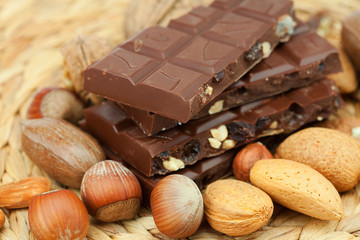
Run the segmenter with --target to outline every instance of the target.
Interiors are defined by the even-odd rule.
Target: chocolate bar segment
[[[269,58],[264,60],[238,81],[231,86],[204,107],[193,119],[196,119],[216,113],[244,104],[264,98],[279,94],[288,90],[305,86],[324,77],[329,74],[341,71],[341,66],[337,50],[323,38],[318,35],[304,24],[300,24],[290,41],[281,45],[276,48]],[[153,135],[170,128],[177,126],[180,122],[153,113],[121,104],[121,107],[143,131],[147,135]]]
[[[213,182],[221,178],[229,176],[232,172],[231,167],[232,161],[236,152],[234,149],[218,156],[213,157],[202,160],[193,165],[180,170],[176,173],[186,176],[193,180],[200,189],[204,189],[208,185]],[[106,154],[108,158],[117,161],[121,162],[127,166],[136,176],[140,183],[142,190],[142,201],[145,206],[150,207],[150,198],[151,192],[158,182],[166,176],[162,175],[159,175],[148,177],[144,175],[134,168],[122,161],[122,160],[119,156],[108,149],[104,148]]]
[[[262,10],[255,10],[262,0],[234,0],[226,2],[216,0],[212,7],[199,7],[179,19],[172,20],[167,28],[159,27],[152,27],[144,30],[115,49],[102,59],[88,67],[84,72],[84,86],[85,90],[133,107],[153,112],[181,122],[186,122],[199,112],[204,105],[213,99],[248,71],[264,57],[267,57],[280,41],[286,41],[293,32],[294,23],[290,15],[292,2],[288,0],[267,0],[266,3],[271,12],[265,16]],[[248,11],[241,11],[244,7]]]
[[[218,155],[233,148],[249,143],[260,137],[291,132],[307,123],[325,118],[339,107],[341,101],[336,87],[332,81],[325,79],[308,86],[289,92],[281,96],[261,100],[211,116],[190,122],[182,126],[170,129],[152,137],[146,136],[120,108],[117,104],[110,101],[84,110],[84,114],[86,121],[86,127],[90,133],[99,139],[101,143],[109,148],[127,162],[147,176],[151,176],[155,174],[164,174],[179,170],[187,165],[191,165],[201,159]]]

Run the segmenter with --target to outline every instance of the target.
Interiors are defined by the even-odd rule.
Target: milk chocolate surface
[[[210,7],[197,7],[187,14],[170,22],[167,28],[157,26],[148,28],[139,33],[115,49],[103,58],[88,67],[84,72],[84,89],[88,91],[112,100],[137,108],[149,111],[182,122],[186,122],[199,112],[204,105],[213,99],[248,71],[264,57],[269,55],[278,43],[289,39],[289,34],[293,33],[294,23],[290,15],[292,11],[292,2],[288,0],[216,0]]]
[[[228,176],[232,173],[231,167],[232,161],[236,152],[235,150],[232,150],[220,155],[210,158],[204,159],[191,166],[189,166],[176,172],[176,174],[180,174],[188,177],[194,181],[200,190],[204,188],[211,183],[221,178]],[[148,177],[144,175],[134,168],[123,162],[121,158],[110,150],[106,148],[104,148],[106,154],[109,159],[115,160],[124,163],[135,175],[139,181],[142,191],[143,196],[142,201],[145,206],[150,207],[150,198],[151,192],[158,182],[166,176],[162,175],[159,175]]]
[[[86,127],[100,142],[122,158],[126,162],[134,167],[147,176],[151,176],[155,174],[164,174],[175,171],[187,165],[191,165],[204,158],[215,156],[233,148],[249,143],[260,137],[290,132],[295,130],[307,123],[326,118],[340,106],[341,100],[336,87],[331,80],[325,79],[302,88],[296,89],[280,96],[264,99],[229,110],[204,118],[190,122],[186,124],[160,133],[152,137],[146,136],[120,108],[117,104],[109,101],[97,106],[91,107],[84,110],[84,114],[86,121]],[[227,133],[224,134],[224,127]]]
[[[341,71],[341,65],[337,50],[323,38],[318,35],[304,24],[300,24],[289,42],[282,44],[276,48],[269,58],[264,60],[238,81],[231,86],[204,107],[194,118],[195,119],[203,117],[260,99],[278,94],[294,88],[298,88],[307,85],[324,77],[329,74]],[[180,123],[175,120],[171,119],[139,109],[124,105],[120,106],[134,121],[143,131],[147,135],[153,135],[176,126]]]
[[[343,45],[347,53],[347,54],[351,59],[359,72],[360,70],[360,10],[358,10],[346,17],[343,23],[342,33],[342,37]]]

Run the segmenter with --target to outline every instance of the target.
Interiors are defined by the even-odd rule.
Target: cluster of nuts
[[[275,159],[265,146],[259,143],[250,144],[243,148],[236,156],[233,162],[233,170],[235,177],[242,181],[232,179],[216,181],[208,186],[203,195],[205,207],[204,211],[207,220],[213,228],[223,233],[233,236],[245,235],[257,230],[270,219],[273,208],[272,200],[288,208],[321,220],[340,220],[344,215],[343,207],[339,193],[353,188],[357,183],[360,177],[360,165],[358,160],[360,156],[360,144],[356,139],[349,135],[336,130],[315,127],[302,130],[290,136],[282,142],[276,150]],[[252,185],[248,184],[243,181],[250,181]]]
[[[216,230],[231,236],[238,236],[251,233],[265,225],[273,214],[273,201],[299,212],[322,220],[340,220],[343,216],[343,207],[338,193],[353,188],[357,183],[360,176],[360,165],[357,161],[360,157],[360,143],[352,137],[336,130],[321,128],[307,128],[288,137],[276,150],[276,160],[263,144],[258,142],[245,146],[235,157],[233,163],[233,172],[236,179],[219,180],[210,184],[202,194],[196,185],[190,178],[177,174],[169,175],[158,183],[151,194],[151,208],[156,226],[163,234],[175,238],[185,238],[196,232],[205,216],[209,224]],[[22,143],[24,152],[39,166],[65,186],[80,188],[81,199],[71,191],[63,189],[49,192],[51,185],[49,179],[42,177],[27,178],[20,181],[0,186],[0,203],[0,207],[11,208],[29,207],[29,224],[36,239],[56,239],[62,236],[72,239],[83,239],[87,234],[89,227],[89,214],[100,221],[110,222],[134,218],[140,209],[142,194],[140,185],[133,173],[120,163],[110,160],[105,160],[105,155],[96,140],[70,123],[61,119],[47,118],[44,112],[40,119],[25,120],[22,124]],[[235,143],[230,142],[225,124],[210,130],[209,144],[214,148],[233,148]],[[176,164],[175,160],[169,162],[169,168],[183,168]],[[29,111],[34,112],[34,104],[38,106],[40,101],[33,101]],[[0,226],[5,220],[4,214],[0,210]],[[40,95],[50,94],[48,90],[39,92]],[[61,90],[54,88],[56,94]]]
[[[207,139],[209,143],[212,148],[218,149],[221,147],[226,150],[231,149],[234,147],[235,147],[236,143],[235,141],[231,139],[227,139],[228,137],[228,130],[226,126],[225,125],[221,125],[217,128],[211,129],[210,131],[211,137]]]
[[[142,196],[140,185],[135,176],[123,165],[114,161],[105,161],[105,154],[96,140],[69,122],[78,122],[83,105],[73,92],[60,88],[45,88],[36,93],[29,107],[28,114],[28,120],[24,120],[21,125],[22,135],[22,149],[34,163],[65,186],[81,189],[81,199],[73,192],[66,189],[51,191],[51,181],[44,177],[33,177],[0,186],[0,206],[8,209],[29,207],[29,224],[32,232],[37,240],[48,239],[82,239],[87,235],[90,223],[89,214],[102,221],[109,222],[134,218],[139,210]],[[0,210],[0,227],[4,224],[6,217]],[[53,109],[52,104],[62,102],[61,107]]]

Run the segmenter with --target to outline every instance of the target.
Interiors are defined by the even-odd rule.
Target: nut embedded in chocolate
[[[223,107],[224,100],[220,100],[220,101],[215,102],[210,108],[208,112],[209,112],[210,115],[217,113],[222,111]]]
[[[273,134],[282,131],[286,133],[295,130],[301,126],[312,121],[316,121],[317,116],[327,117],[336,110],[336,99],[340,98],[338,92],[333,90],[334,83],[330,80],[324,79],[309,86],[294,90],[280,96],[265,100],[260,100],[254,105],[241,107],[214,115],[210,117],[192,121],[182,126],[165,131],[158,134],[162,138],[145,136],[142,132],[121,110],[116,103],[109,102],[89,108],[84,111],[87,129],[105,145],[117,152],[123,159],[149,177],[155,174],[165,174],[169,172],[162,165],[163,161],[168,161],[172,157],[182,160],[181,151],[188,142],[194,139],[200,142],[199,155],[190,155],[195,159],[190,163],[183,162],[186,166],[204,158],[214,156],[226,152],[226,148],[222,147],[222,142],[211,136],[210,129],[215,129],[224,124],[229,132],[226,140],[232,140],[236,142],[235,147],[251,142],[263,134]],[[305,109],[305,114],[300,118],[288,111],[292,103],[297,103]],[[278,122],[275,130],[269,127],[274,121]],[[287,122],[283,120],[289,117],[293,116]],[[258,119],[264,119],[263,126]]]
[[[206,85],[202,94],[204,106],[198,114],[192,119],[198,119],[204,117],[241,105],[285,92],[291,89],[297,88],[308,85],[332,73],[341,71],[341,66],[338,53],[336,49],[324,39],[309,29],[307,25],[300,23],[297,28],[295,34],[289,42],[278,47],[268,58],[263,60],[248,73],[210,102],[207,102]],[[148,118],[148,112],[124,105],[121,106],[125,111],[147,135],[154,135],[164,128],[167,129],[177,126],[176,121],[156,114],[151,115],[151,119]],[[262,42],[264,58],[267,52],[267,48],[271,49],[270,43]],[[230,75],[233,70],[229,65],[227,74]],[[215,94],[215,88],[214,90],[212,94]]]
[[[282,38],[279,40],[282,42],[287,42],[292,34],[294,33],[294,28],[295,30],[296,23],[292,18],[292,17],[288,15],[284,15],[279,18],[276,29],[276,35]]]

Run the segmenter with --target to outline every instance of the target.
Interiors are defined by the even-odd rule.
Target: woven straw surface
[[[27,106],[34,91],[45,86],[68,86],[69,83],[64,76],[64,58],[60,51],[63,45],[80,36],[97,36],[108,40],[111,47],[124,40],[138,30],[153,24],[165,24],[172,18],[180,15],[199,3],[208,4],[210,0],[200,0],[196,1],[186,0],[105,0],[101,1],[91,0],[0,0],[0,183],[4,184],[30,176],[47,175],[30,161],[21,149],[19,123],[24,118]],[[359,239],[360,231],[360,184],[354,189],[341,195],[345,209],[345,218],[340,221],[322,221],[279,207],[268,224],[249,236],[239,237],[234,239],[307,239]],[[92,220],[87,239],[99,240],[142,239],[168,239],[157,230],[150,211],[143,208],[134,220],[111,223],[102,223]],[[301,18],[305,19],[321,11],[325,11],[336,22],[335,35],[336,39],[342,18],[356,8],[360,8],[360,0],[295,0],[295,7]],[[0,231],[0,239],[34,239],[29,227],[27,209],[11,210],[3,209],[6,215],[5,225]],[[190,239],[233,239],[219,233],[204,225]],[[342,113],[359,116],[359,107],[357,103],[350,102]],[[63,187],[52,179],[52,189],[58,189]],[[79,189],[71,189],[78,195]]]

